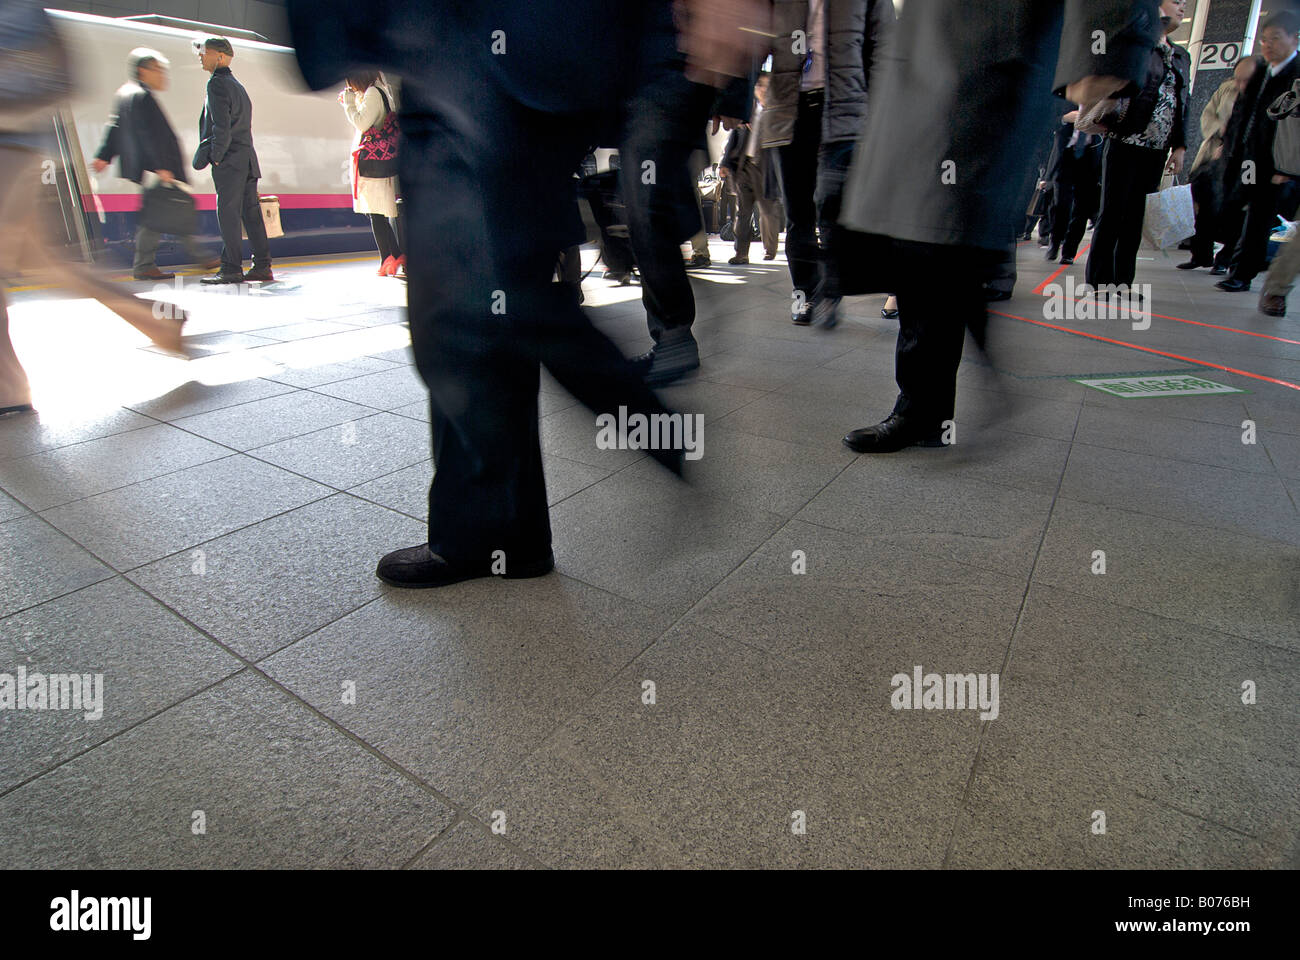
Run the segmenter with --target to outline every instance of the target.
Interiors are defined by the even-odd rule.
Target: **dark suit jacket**
[[[975,4],[944,0],[912,0],[898,19],[891,46],[872,74],[873,102],[845,189],[841,223],[855,230],[916,242],[1005,249],[1025,210],[1019,193],[1034,158],[1025,148],[1040,141],[1041,117],[1037,97],[1093,74],[1128,78],[1130,93],[1145,79],[1150,51],[1159,38],[1158,0],[980,0]],[[1105,32],[1105,53],[1093,54],[1096,30]]]
[[[1268,106],[1290,89],[1294,80],[1300,77],[1300,56],[1296,56],[1276,77],[1267,78],[1268,66],[1257,69],[1246,88],[1237,98],[1224,137],[1226,163],[1225,170],[1226,186],[1230,190],[1240,186],[1241,166],[1244,161],[1253,160],[1256,164],[1255,183],[1267,183],[1274,173],[1273,146],[1278,122],[1267,115]],[[1253,113],[1254,123],[1250,122]]]
[[[175,133],[151,91],[142,85],[134,82],[123,85],[117,92],[114,108],[95,157],[106,162],[118,159],[120,177],[140,184],[144,171],[168,170],[180,181],[186,182],[185,165]]]
[[[244,87],[234,77],[229,68],[221,67],[213,72],[208,82],[206,100],[199,119],[200,142],[194,156],[194,168],[201,171],[211,163],[241,163],[248,159],[251,177],[260,177],[261,173],[252,139],[252,110],[251,101]]]

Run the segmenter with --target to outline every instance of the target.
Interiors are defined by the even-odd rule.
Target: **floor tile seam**
[[[145,417],[153,421],[152,423],[134,426],[127,429],[99,436],[87,438],[40,449],[33,452],[16,456],[0,456],[0,468],[15,462],[58,451],[65,450],[91,442],[113,438],[160,425],[171,425],[158,418],[119,406],[118,410],[124,410],[136,416]],[[39,416],[39,411],[34,412]]]
[[[286,389],[266,396],[249,398],[175,417],[176,421],[193,416],[227,410],[250,403],[285,395],[303,389],[261,377],[249,377],[235,382],[242,383],[250,383],[258,381],[264,381]],[[149,416],[171,426],[173,422],[145,412],[129,405],[123,405],[123,409],[144,416]],[[203,384],[191,379],[183,382],[177,387],[192,384],[200,386],[224,386],[228,384],[209,385]],[[159,399],[154,397],[142,402]]]
[[[1008,633],[1007,643],[998,675],[1005,675],[1010,664],[1017,635],[1022,626],[1034,578],[1064,481],[1069,469],[1070,458],[1074,455],[1075,440],[1083,412],[1083,407],[1081,403],[1076,411],[1073,434],[1046,516],[1043,520],[1038,543],[1028,572],[1025,579],[1025,585],[1015,618]],[[943,869],[950,869],[953,865],[952,860],[966,810],[971,798],[990,730],[991,720],[981,720],[980,727],[968,775],[953,818],[944,855],[941,862]]]
[[[1259,841],[1260,837],[1258,835],[1182,808],[1159,797],[1148,794],[1138,787],[1133,793],[1137,798],[1157,806],[1165,807],[1187,817],[1210,825],[1248,839]]]
[[[411,516],[392,508],[326,485],[319,484],[328,488],[327,492],[301,503],[288,507],[275,513],[224,532],[213,535],[204,540],[188,545],[164,555],[117,571],[123,575],[133,574],[147,567],[179,556],[187,552],[198,549],[229,536],[244,532],[263,523],[279,519],[291,513],[322,502],[338,495],[345,495],[380,508],[403,517]]]
[[[135,485],[171,476],[189,469],[219,462],[240,454],[244,452],[208,438],[199,436],[184,428],[177,427],[177,429],[193,437],[222,448],[226,452],[208,459],[167,470],[162,473],[141,478],[89,494],[53,504],[39,509],[33,508],[7,488],[3,488],[6,493],[35,513],[42,513],[80,503],[98,496],[119,491]]]
[[[1110,606],[1163,621],[1169,624],[1209,631],[1250,645],[1263,647],[1293,657],[1300,658],[1300,650],[1207,624],[1188,620],[1129,602],[1115,599],[1100,598],[1069,587],[1034,578],[1031,585],[1066,594],[1079,600]]]
[[[9,795],[55,772],[64,766],[77,760],[93,751],[109,745],[122,736],[129,733],[145,724],[230,680],[236,679],[251,667],[244,665],[231,673],[219,677],[175,701],[165,704],[114,733],[105,739],[89,745],[53,763],[14,785],[0,790],[0,800]]]
[[[555,869],[524,848],[517,844],[509,836],[492,834],[488,827],[468,812],[457,810],[452,821],[413,856],[400,865],[397,869],[406,870],[414,869],[417,862],[439,846],[445,845],[456,827],[462,825],[488,838],[489,842],[505,844],[517,855],[528,861],[538,869],[547,870]]]

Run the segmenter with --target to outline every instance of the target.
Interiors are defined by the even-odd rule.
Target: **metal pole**
[[[1205,30],[1211,5],[1211,0],[1198,0],[1194,14],[1188,48],[1191,58],[1191,89],[1194,90],[1202,45],[1204,41]]]
[[[1253,52],[1262,0],[1253,0],[1247,22],[1246,33],[1244,38],[1242,56],[1250,56]]]

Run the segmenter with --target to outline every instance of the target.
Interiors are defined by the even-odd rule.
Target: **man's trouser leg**
[[[1075,259],[1090,219],[1096,219],[1100,190],[1100,183],[1084,181],[1075,184],[1074,194],[1069,223],[1061,248],[1061,259]]]
[[[840,141],[823,144],[820,149],[815,199],[820,237],[820,247],[824,252],[820,259],[820,279],[816,299],[824,297],[837,302],[841,297],[837,257],[826,253],[833,244],[834,228],[838,221],[844,184],[852,158],[854,146],[853,141]]]
[[[537,400],[540,361],[579,400],[598,413],[617,413],[620,406],[648,415],[666,412],[611,341],[594,329],[568,286],[550,282],[557,249],[579,238],[556,228],[565,213],[562,200],[592,132],[571,119],[540,114],[501,100],[489,86],[475,93],[474,119],[467,119],[462,109],[423,103],[414,82],[403,90],[410,117],[404,119],[401,164],[409,264],[408,308],[416,366],[430,391],[435,474],[429,497],[429,545],[453,564],[483,565],[498,548],[510,556],[535,557],[549,549],[551,538],[539,438]],[[649,451],[656,459],[680,469],[680,451]],[[597,435],[594,417],[590,428],[593,450]],[[575,207],[572,225],[581,231]]]
[[[757,167],[750,158],[742,156],[736,173],[737,189],[739,200],[736,231],[735,251],[738,256],[748,257],[752,240],[753,224],[753,212],[758,192],[763,187],[756,175]]]
[[[1195,232],[1191,242],[1191,259],[1198,264],[1210,264],[1214,255],[1213,244],[1216,225],[1220,206],[1216,186],[1221,179],[1221,171],[1215,163],[1211,162],[1201,169],[1191,181],[1192,194],[1195,207]]]
[[[820,279],[819,270],[820,254],[817,238],[817,209],[815,200],[819,151],[821,138],[822,94],[819,90],[813,94],[800,93],[792,142],[778,148],[786,219],[786,251],[793,288],[802,292],[807,302],[812,302]]]
[[[914,420],[922,430],[935,429],[954,416],[957,373],[962,354],[966,331],[969,327],[978,345],[983,346],[987,317],[983,283],[1000,256],[999,252],[957,247],[895,241],[900,284],[897,290],[899,317],[899,333],[896,348],[896,380],[900,391],[893,412]],[[937,270],[945,270],[944,284],[933,283]]]
[[[1294,278],[1300,271],[1300,240],[1293,239],[1280,245],[1280,249],[1270,266],[1267,274],[1263,292],[1265,295],[1287,297],[1294,287]]]
[[[1240,236],[1229,271],[1229,278],[1248,283],[1264,268],[1269,236],[1277,222],[1275,214],[1277,189],[1272,183],[1258,183],[1243,186],[1246,207]]]
[[[690,174],[689,161],[704,128],[712,98],[711,88],[689,82],[678,69],[664,72],[635,97],[629,108],[627,127],[621,147],[621,180],[631,242],[640,275],[649,332],[657,344],[667,330],[682,329],[688,331],[695,317],[695,302],[679,248],[685,238],[697,237],[702,227],[698,189]],[[695,222],[686,226],[693,213]]]
[[[1052,212],[1052,225],[1050,235],[1051,246],[1059,248],[1063,245],[1067,234],[1072,210],[1075,200],[1075,186],[1071,178],[1064,171],[1057,182],[1055,192],[1055,201]]]
[[[140,223],[137,230],[133,269],[135,273],[154,270],[158,269],[156,259],[161,240],[161,234]]]
[[[249,169],[248,163],[238,164],[229,160],[213,167],[211,172],[216,193],[216,214],[223,245],[221,255],[220,273],[228,275],[242,274],[242,249],[241,226]]]
[[[267,236],[257,187],[258,179],[249,175],[245,180],[241,214],[245,233],[247,234],[252,252],[253,269],[270,269],[271,261]]]

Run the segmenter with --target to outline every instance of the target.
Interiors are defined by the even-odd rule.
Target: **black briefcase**
[[[140,221],[145,227],[160,233],[182,236],[194,235],[197,231],[197,213],[193,197],[182,188],[159,182],[143,191]]]

